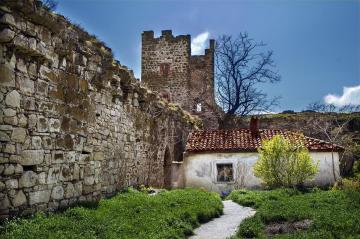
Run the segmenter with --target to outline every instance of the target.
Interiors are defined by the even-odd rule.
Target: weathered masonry
[[[198,116],[203,120],[205,128],[218,128],[218,124],[217,115],[220,111],[215,102],[214,91],[214,59],[215,41],[210,39],[209,49],[206,49],[204,55],[191,55],[191,39],[190,35],[181,35],[174,37],[171,30],[164,30],[159,38],[154,38],[154,31],[145,31],[142,35],[142,76],[142,80],[153,90],[158,92],[161,96],[169,101],[180,104],[182,108]]]
[[[33,0],[2,1],[0,9],[0,196],[0,219],[5,218],[11,215],[24,215],[39,210],[55,210],[80,202],[97,200],[102,196],[112,195],[125,186],[140,184],[169,187],[171,182],[171,161],[181,160],[183,145],[187,132],[199,122],[175,105],[164,102],[155,94],[143,87],[134,77],[131,71],[114,60],[110,49],[95,38],[72,24],[63,17],[49,12]]]

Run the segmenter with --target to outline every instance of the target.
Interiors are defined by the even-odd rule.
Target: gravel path
[[[223,201],[224,207],[224,214],[220,217],[206,223],[202,225],[194,231],[195,235],[190,237],[189,239],[225,239],[235,234],[236,231],[242,220],[255,214],[255,210],[251,208],[247,207],[240,206],[240,205],[230,200],[225,200],[227,201]]]

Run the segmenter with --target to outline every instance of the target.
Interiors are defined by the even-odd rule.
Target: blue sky
[[[245,31],[254,39],[266,43],[268,48],[274,50],[274,59],[277,65],[277,69],[282,77],[281,82],[273,85],[263,85],[262,88],[271,96],[281,96],[280,106],[274,110],[279,111],[288,109],[299,110],[305,109],[308,104],[317,101],[324,101],[340,105],[347,103],[360,104],[360,0],[343,0],[333,1],[318,0],[308,1],[280,0],[245,1],[225,0],[190,0],[186,1],[168,0],[60,0],[56,11],[80,24],[89,32],[96,35],[113,49],[116,58],[123,64],[134,70],[136,76],[140,77],[141,32],[145,30],[154,30],[156,35],[160,34],[161,30],[172,29],[174,34],[191,34],[193,39],[200,34],[204,34],[198,40],[198,47],[206,47],[208,40],[204,36],[208,32],[208,37],[215,38],[222,34],[236,35]]]

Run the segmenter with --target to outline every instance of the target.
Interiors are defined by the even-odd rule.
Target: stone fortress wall
[[[126,186],[143,184],[155,186],[171,186],[171,161],[180,160],[188,131],[199,125],[199,121],[175,105],[165,102],[156,94],[144,87],[134,77],[131,71],[114,60],[110,49],[77,26],[72,24],[63,17],[49,12],[35,0],[5,0],[0,7],[0,198],[0,219],[15,215],[25,215],[40,210],[57,210],[77,203],[98,200],[101,196],[111,196]],[[189,67],[186,62],[179,66],[179,72],[187,76]],[[185,38],[177,38],[184,45],[186,49]],[[191,56],[189,50],[183,58]]]
[[[215,40],[210,40],[209,48],[205,50],[205,55],[191,55],[191,35],[181,35],[174,37],[171,30],[164,30],[159,38],[154,38],[154,31],[144,31],[142,35],[142,54],[141,63],[142,75],[141,79],[153,90],[158,92],[162,97],[166,98],[171,102],[177,103],[184,109],[200,117],[203,121],[205,128],[218,128],[218,114],[221,112],[215,102],[214,89],[214,62]]]

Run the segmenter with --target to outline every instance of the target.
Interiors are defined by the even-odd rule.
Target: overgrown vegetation
[[[307,180],[311,179],[317,173],[317,164],[314,164],[308,151],[305,146],[301,144],[301,142],[289,139],[286,139],[282,136],[278,135],[269,140],[265,140],[262,144],[262,146],[259,150],[259,159],[254,166],[254,174],[258,177],[268,186],[272,188],[281,187],[292,187],[301,186]]]
[[[40,0],[42,1],[37,1],[37,4],[42,6],[49,11],[55,11],[57,7],[58,3],[57,1],[51,0]]]
[[[323,191],[316,189],[306,193],[291,189],[281,189],[269,191],[246,191],[244,190],[234,191],[230,194],[229,198],[242,205],[256,208],[257,211],[254,217],[244,220],[240,226],[237,235],[233,238],[267,238],[265,230],[269,224],[287,222],[294,222],[309,219],[313,222],[308,230],[301,230],[286,234],[282,234],[274,235],[274,238],[325,238],[329,239],[334,238],[360,238],[360,190],[354,190],[350,188],[346,188],[341,190],[335,189],[328,191]]]
[[[98,207],[94,209],[79,207],[69,209],[63,213],[54,214],[47,216],[42,213],[37,213],[34,218],[30,219],[13,220],[6,224],[0,233],[0,237],[5,239],[12,238],[125,238],[147,238],[151,239],[160,238],[186,238],[186,236],[191,234],[194,227],[198,226],[200,222],[204,222],[220,215],[222,211],[222,204],[220,198],[217,194],[193,189],[186,189],[184,190],[176,190],[160,193],[154,196],[132,190],[128,192],[119,194],[111,199],[101,200]]]

